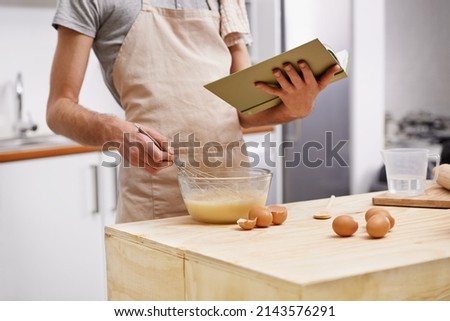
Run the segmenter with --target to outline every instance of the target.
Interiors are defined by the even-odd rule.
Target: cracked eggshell
[[[275,225],[279,225],[283,223],[284,223],[287,218],[288,212],[286,207],[278,205],[272,205],[268,206],[268,208],[270,211],[272,215],[272,223]]]
[[[237,224],[244,230],[249,230],[253,229],[256,225],[256,223],[257,219],[248,219],[242,218],[238,220],[237,219]]]

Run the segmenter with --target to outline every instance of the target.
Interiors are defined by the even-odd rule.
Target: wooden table
[[[182,217],[122,224],[107,227],[105,233],[108,285],[108,299],[113,300],[450,300],[450,210],[403,207],[387,207],[396,219],[396,224],[386,237],[379,239],[370,239],[365,230],[364,212],[372,206],[372,198],[376,193],[336,197],[332,210],[332,215],[351,214],[359,223],[359,229],[353,237],[344,238],[336,236],[331,228],[332,220],[316,220],[311,217],[326,205],[327,199],[286,204],[290,213],[284,225],[246,231],[241,230],[235,225],[209,225],[196,222],[189,217]]]

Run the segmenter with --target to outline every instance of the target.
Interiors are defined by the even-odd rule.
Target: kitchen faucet
[[[30,121],[24,121],[23,118],[23,91],[24,91],[21,73],[18,73],[16,81],[16,92],[18,107],[18,114],[17,121],[15,125],[15,128],[17,132],[18,136],[22,137],[22,138],[26,136],[26,132],[30,130],[32,131],[36,131],[38,127],[37,124],[33,123],[30,118]]]

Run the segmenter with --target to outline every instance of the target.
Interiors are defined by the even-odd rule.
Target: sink
[[[62,136],[52,134],[48,135],[31,136],[21,137],[13,137],[0,139],[0,151],[16,150],[21,149],[19,150],[30,148],[37,148],[48,147],[67,144],[74,144],[74,142]]]

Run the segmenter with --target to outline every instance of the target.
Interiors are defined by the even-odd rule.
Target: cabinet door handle
[[[91,165],[92,171],[93,169],[94,179],[94,209],[92,213],[94,214],[98,214],[99,212],[99,189],[98,166],[96,165]]]
[[[114,194],[115,196],[113,208],[112,210],[115,211],[117,210],[118,194],[118,169],[119,165],[118,165],[114,167],[113,176],[114,174]]]

